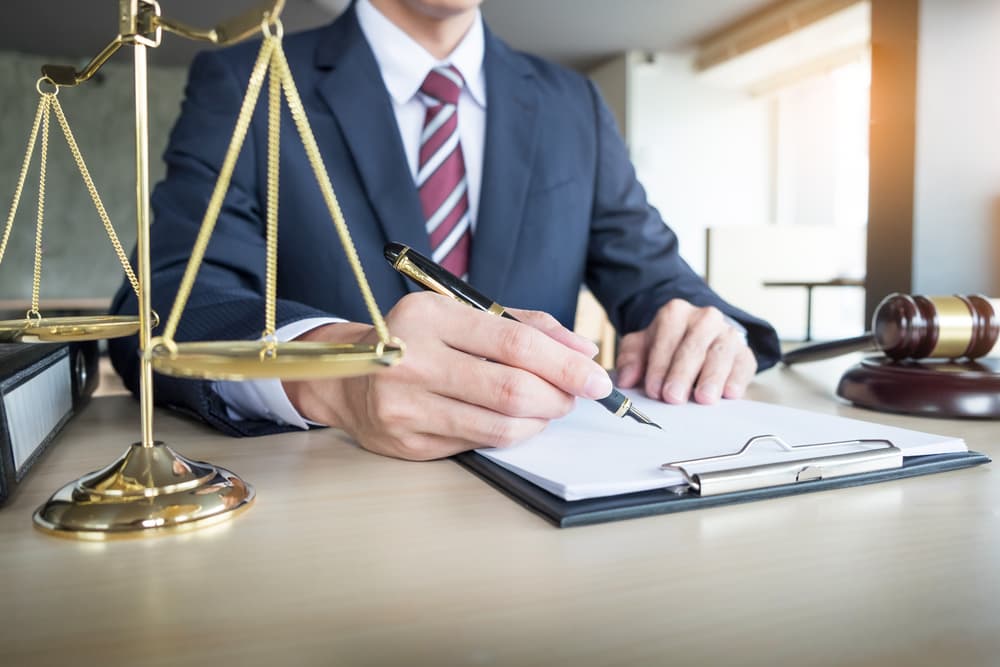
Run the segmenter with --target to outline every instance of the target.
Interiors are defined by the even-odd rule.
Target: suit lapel
[[[363,187],[387,241],[401,242],[430,257],[431,253],[418,193],[408,169],[391,102],[370,49],[359,28],[353,5],[332,25],[317,49],[316,64],[321,71],[317,92],[333,112],[358,171]],[[487,92],[487,113],[481,193],[470,262],[470,282],[486,294],[501,295],[513,263],[530,179],[537,134],[537,92],[531,71],[522,58],[511,51],[486,28],[484,62]],[[410,291],[420,290],[400,275],[401,282]]]
[[[484,61],[487,95],[487,113],[481,193],[470,262],[470,282],[485,294],[500,298],[515,255],[531,173],[537,133],[537,92],[534,80],[522,59],[486,30],[486,52]]]
[[[353,158],[365,192],[387,241],[403,243],[426,255],[430,254],[429,239],[424,229],[423,216],[418,194],[410,174],[390,99],[382,81],[377,65],[357,22],[352,6],[334,23],[317,52],[317,66],[330,70],[320,77],[318,88],[319,95],[330,107],[341,129],[344,140]],[[419,287],[399,276],[409,291],[418,291]]]

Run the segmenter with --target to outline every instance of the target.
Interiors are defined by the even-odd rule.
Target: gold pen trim
[[[427,288],[437,293],[455,300],[466,305],[470,305],[419,267],[408,257],[409,247],[405,247],[392,264],[393,268]],[[488,307],[488,312],[494,315],[502,317],[505,313],[504,307],[494,302]]]
[[[632,404],[631,399],[627,398],[625,400],[614,413],[615,417],[623,418],[628,413],[630,409]]]
[[[413,262],[407,255],[409,248],[407,247],[400,254],[393,263],[393,268],[409,277],[418,283],[438,294],[451,298],[461,303],[465,304],[465,302],[454,294],[438,281],[424,271]]]

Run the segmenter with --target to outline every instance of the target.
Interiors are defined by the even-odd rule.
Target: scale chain
[[[32,284],[32,291],[31,308],[27,314],[29,318],[33,316],[40,319],[39,306],[39,299],[42,257],[42,232],[44,216],[45,191],[47,168],[47,156],[51,98],[49,98],[43,112],[41,133],[40,164],[37,211],[34,265]]]
[[[0,244],[0,263],[3,258],[16,215],[32,156],[41,130],[39,158],[40,164],[32,281],[31,306],[25,317],[40,319],[40,296],[43,249],[42,243],[47,177],[47,161],[50,121],[53,110],[84,183],[116,254],[134,291],[138,295],[140,286],[126,254],[94,184],[81,152],[57,97],[59,86],[44,76],[36,84],[40,97],[21,168]],[[46,92],[41,89],[41,83],[50,83],[55,90]]]
[[[58,99],[54,95],[51,99],[51,106],[62,129],[68,145],[86,187],[124,271],[136,294],[138,295],[140,287],[127,255],[117,235],[96,188]]]
[[[268,149],[266,222],[265,325],[262,338],[268,347],[262,352],[268,354],[274,351],[276,296],[279,162],[280,152],[280,92],[284,92],[292,117],[349,263],[379,339],[383,345],[394,342],[369,286],[306,115],[281,45],[282,26],[277,20],[273,34],[265,22],[263,41],[251,74],[229,146],[221,165],[218,178],[197,236],[161,339],[167,349],[175,349],[174,339],[181,315],[186,305],[219,215],[264,82],[264,76],[269,76],[268,129]]]
[[[392,339],[366,279],[364,271],[322,159],[318,146],[312,131],[282,48],[279,43],[276,49],[275,55],[285,93],[293,119],[299,132],[301,139],[344,250],[367,308],[378,337],[383,344],[388,344]]]
[[[3,236],[0,240],[0,262],[2,262],[11,230],[25,182],[36,142],[43,114],[47,106],[47,100],[43,95],[39,101],[29,138],[28,144],[18,179],[6,222]]]
[[[269,80],[267,186],[267,237],[266,244],[265,329],[262,337],[272,345],[275,337],[276,317],[278,218],[279,188],[281,101],[281,81],[275,74],[275,59],[278,47],[273,47],[271,53],[268,72]],[[268,351],[273,354],[273,347]]]
[[[187,303],[198,269],[201,264],[217,220],[242,146],[249,128],[253,110],[257,102],[274,42],[266,37],[263,42],[251,74],[247,92],[239,113],[233,135],[222,164],[217,182],[210,199],[202,224],[195,242],[162,336],[163,343],[171,348],[181,315]]]

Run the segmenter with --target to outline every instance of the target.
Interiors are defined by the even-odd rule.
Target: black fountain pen
[[[390,242],[384,246],[384,256],[397,271],[410,278],[424,288],[455,299],[465,304],[501,317],[518,321],[500,305],[477,291],[468,284],[436,263],[405,245]],[[628,416],[641,423],[663,429],[635,408],[630,398],[614,388],[610,395],[596,401],[620,419]]]

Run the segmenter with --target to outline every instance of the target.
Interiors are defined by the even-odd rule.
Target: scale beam
[[[85,66],[79,70],[71,66],[47,64],[42,67],[42,74],[60,87],[72,87],[91,79],[109,59],[124,45],[139,44],[153,48],[159,47],[163,30],[192,40],[209,42],[218,45],[231,45],[260,33],[263,23],[273,24],[278,20],[287,0],[267,0],[238,16],[220,23],[212,28],[201,29],[161,15],[159,3],[154,0],[119,0],[119,35],[113,40]]]

